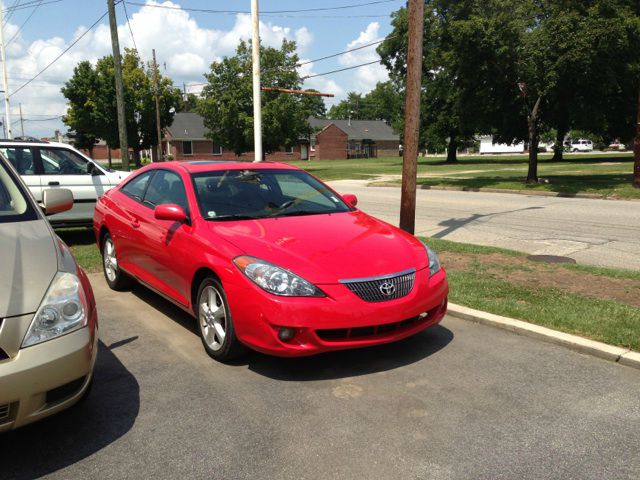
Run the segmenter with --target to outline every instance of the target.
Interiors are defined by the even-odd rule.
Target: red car
[[[382,344],[408,337],[442,320],[447,308],[448,282],[435,253],[413,236],[356,209],[355,195],[341,196],[309,173],[286,164],[198,161],[157,163],[140,169],[119,186],[105,193],[96,206],[94,218],[95,237],[102,252],[105,278],[112,290],[124,289],[134,279],[167,298],[197,318],[204,348],[211,357],[224,361],[240,354],[245,346],[276,356],[302,356],[333,350]]]

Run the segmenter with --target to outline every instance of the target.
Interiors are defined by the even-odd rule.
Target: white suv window
[[[32,150],[27,147],[0,147],[0,152],[12,165],[20,175],[35,175],[35,169],[34,156]]]
[[[90,174],[87,168],[88,162],[84,158],[72,151],[61,149],[40,148],[40,153],[44,175],[77,175]]]

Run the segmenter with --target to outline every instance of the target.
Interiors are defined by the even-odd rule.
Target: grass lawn
[[[544,264],[528,261],[525,254],[503,249],[466,244],[431,238],[423,239],[438,252],[448,273],[450,285],[450,301],[473,308],[520,319],[566,332],[580,335],[614,345],[618,345],[640,351],[640,272],[602,268],[570,264]],[[63,229],[56,232],[70,247],[78,261],[87,272],[101,272],[101,259],[92,231],[88,229]]]
[[[523,155],[511,156],[507,155],[489,156],[461,156],[457,164],[449,165],[444,162],[444,157],[418,158],[418,181],[420,185],[437,186],[448,186],[473,189],[482,188],[495,188],[515,190],[540,190],[572,194],[579,193],[590,193],[602,195],[606,197],[627,199],[640,198],[640,190],[632,188],[633,157],[631,152],[615,153],[604,154],[565,154],[565,162],[551,162],[551,154],[541,154],[539,161],[539,176],[545,183],[530,186],[524,183],[527,171],[527,157]],[[402,161],[401,157],[385,157],[387,158],[325,161],[300,161],[292,163],[313,173],[324,180],[353,179],[375,179],[381,176],[401,175]],[[388,181],[399,183],[399,179],[387,178]]]

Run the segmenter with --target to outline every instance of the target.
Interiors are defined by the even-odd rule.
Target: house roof
[[[191,112],[180,112],[175,114],[171,126],[167,127],[166,129],[173,140],[207,140],[206,136],[207,130],[204,125],[203,119],[199,114]]]
[[[391,127],[381,120],[357,120],[335,119],[327,119],[309,118],[309,122],[312,128],[317,129],[323,129],[329,125],[334,124],[340,129],[345,132],[350,140],[357,140],[368,139],[376,141],[399,141],[399,135],[394,134]]]

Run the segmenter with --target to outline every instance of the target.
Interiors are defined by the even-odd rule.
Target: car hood
[[[209,230],[233,244],[244,254],[263,259],[288,269],[310,281],[319,284],[336,283],[340,280],[371,277],[400,272],[412,268],[419,270],[428,266],[428,259],[423,245],[414,237],[386,223],[358,211],[342,213],[285,217],[227,222],[209,222]]]
[[[0,263],[2,270],[0,277],[0,318],[22,315],[35,312],[39,306],[58,268],[58,255],[52,234],[45,220],[9,223],[0,223]]]

